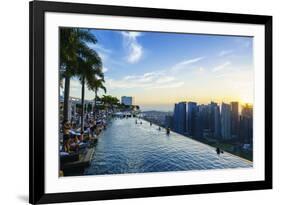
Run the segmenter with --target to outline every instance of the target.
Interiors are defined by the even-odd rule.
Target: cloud
[[[143,54],[143,49],[141,45],[137,40],[137,37],[141,36],[141,33],[137,32],[121,32],[121,34],[123,37],[124,41],[124,45],[127,50],[127,56],[126,58],[128,63],[134,63],[138,62],[141,58]]]
[[[130,88],[145,88],[149,89],[158,88],[173,88],[182,86],[184,83],[180,81],[179,81],[174,77],[170,76],[166,76],[166,72],[150,72],[140,75],[134,75],[126,76],[121,79],[118,80],[114,79],[106,79],[107,86],[112,89],[121,88],[125,89]]]
[[[104,63],[106,61],[111,58],[108,57],[112,54],[112,50],[109,49],[104,47],[102,44],[97,43],[97,44],[90,43],[86,44],[92,49],[96,51],[101,58]]]
[[[126,37],[134,39],[137,37],[141,36],[142,34],[139,32],[129,31],[131,32],[122,31],[121,34]]]
[[[199,62],[200,61],[205,58],[203,57],[196,57],[198,58],[189,59],[182,61],[178,63],[171,68],[171,71],[178,71],[183,69],[190,68],[189,66],[188,68],[188,65]]]
[[[212,69],[214,70],[211,71],[216,72],[226,69],[230,64],[231,66],[231,62],[227,61],[226,62]]]
[[[70,81],[70,96],[73,97],[81,97],[81,91],[82,87],[81,82],[77,79],[79,78],[72,78]],[[63,88],[62,90],[64,90]],[[86,89],[87,91],[87,88]]]
[[[163,76],[165,77],[162,77],[155,82],[158,83],[166,83],[171,82],[175,80],[175,77],[167,76]]]
[[[151,88],[176,88],[180,87],[184,85],[184,82],[173,82],[175,83],[165,84],[157,85]]]
[[[107,67],[103,67],[102,71],[105,73],[109,70],[108,69]]]
[[[199,67],[198,70],[200,72],[205,72],[205,69],[203,67]]]
[[[187,66],[197,62],[198,62],[204,58],[205,57],[196,57],[198,58],[188,59],[184,60],[176,64],[170,68],[161,70],[161,71],[148,72],[140,75],[127,75],[120,79],[114,79],[110,78],[106,79],[107,86],[112,89],[123,88],[123,89],[128,88],[147,88],[151,89],[156,88],[175,88],[180,87],[184,85],[184,81],[179,81],[179,78],[175,77],[175,72],[173,71],[178,71],[182,69],[191,68]],[[202,73],[206,71],[203,67],[199,67],[196,71],[200,73]],[[140,35],[136,33],[135,33],[130,35],[135,37]],[[127,36],[130,34],[126,33],[125,34],[121,34]],[[132,38],[134,37],[129,37]]]
[[[100,52],[109,54],[112,53],[112,50],[109,49],[104,47],[103,45],[98,43],[96,44],[91,43],[90,45],[89,43],[90,48],[92,48],[92,49],[97,51]]]
[[[223,50],[219,52],[218,56],[221,57],[228,55],[234,52],[232,51],[234,50]]]

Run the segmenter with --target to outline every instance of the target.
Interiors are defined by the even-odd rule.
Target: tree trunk
[[[96,114],[97,110],[96,105],[97,107],[97,89],[95,89],[95,94],[94,107],[94,120],[96,118]]]
[[[82,91],[81,102],[82,106],[81,117],[81,132],[85,131],[84,130],[84,101],[85,87],[85,77],[83,77],[82,80]]]
[[[69,100],[70,83],[70,77],[66,76],[65,78],[64,93],[64,100],[63,115],[64,122],[68,121],[69,120],[68,117],[70,116],[68,116]]]

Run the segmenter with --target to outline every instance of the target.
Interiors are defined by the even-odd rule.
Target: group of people
[[[170,128],[167,127],[166,130],[166,134],[169,135],[170,133]],[[135,121],[135,124],[138,124],[137,118]],[[158,130],[161,131],[161,127],[159,125]],[[149,120],[150,126],[152,126],[152,122],[150,121]],[[142,121],[140,121],[140,124],[142,124]]]
[[[60,148],[60,151],[61,155],[67,155],[71,153],[76,153],[88,147],[97,141],[97,139],[99,135],[103,129],[106,129],[106,117],[107,115],[103,112],[97,113],[95,114],[91,112],[92,113],[86,113],[83,124],[83,129],[81,129],[81,121],[79,124],[79,116],[71,118],[71,121],[67,121],[63,123],[61,127],[62,141]]]

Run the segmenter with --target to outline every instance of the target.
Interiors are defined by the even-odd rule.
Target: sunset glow
[[[89,43],[89,46],[96,50],[103,60],[103,64],[105,75],[105,83],[109,94],[120,98],[124,94],[134,96],[135,103],[139,105],[170,105],[180,101],[195,101],[199,103],[208,103],[212,101],[219,103],[225,102],[238,101],[241,103],[254,103],[253,88],[253,60],[252,37],[247,37],[204,35],[181,34],[148,32],[132,32],[104,30],[91,30],[98,39],[98,44],[93,45]],[[74,78],[71,82],[71,88],[70,92],[71,96],[79,97],[81,93],[79,80]],[[86,99],[93,99],[94,94],[86,89]]]

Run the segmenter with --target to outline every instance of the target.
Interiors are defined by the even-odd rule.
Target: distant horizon
[[[142,111],[158,111],[169,112],[173,112],[175,104],[181,102],[187,102],[185,103],[192,102],[196,102],[198,106],[199,105],[206,105],[211,103],[212,102],[216,103],[219,105],[221,105],[223,103],[229,104],[232,102],[238,102],[239,106],[239,110],[241,111],[241,107],[244,105],[248,104],[253,106],[253,103],[251,102],[241,102],[237,100],[225,101],[221,101],[221,102],[211,99],[213,100],[211,100],[204,102],[198,102],[194,100],[184,100],[172,103],[168,103],[150,104],[139,104],[135,102],[134,105],[138,105]],[[77,98],[81,99],[81,97],[78,97],[70,96],[70,98]],[[91,98],[93,99],[85,99],[91,101],[95,100],[93,98]],[[121,103],[121,97],[117,97],[120,101]],[[136,100],[134,96],[128,96],[134,98],[134,100]]]
[[[219,101],[221,102],[211,99],[213,100],[211,100],[204,102],[200,102],[193,100],[182,100],[177,102],[169,103],[168,103],[148,104],[140,104],[135,102],[134,105],[137,105],[141,107],[145,107],[147,110],[150,106],[151,109],[155,109],[154,108],[157,110],[162,107],[165,110],[171,107],[173,108],[176,103],[184,102],[188,103],[189,102],[194,102],[198,104],[196,105],[206,105],[211,103],[212,102],[216,103],[220,105],[223,103],[229,104],[232,102],[238,102],[239,104],[239,106],[246,105],[246,104],[253,105],[253,103],[251,102],[242,102],[237,100],[225,101]],[[81,99],[81,97],[78,97],[70,96],[70,98],[76,98]],[[93,98],[91,99],[86,99],[84,100],[92,101],[95,99]],[[133,97],[135,101],[136,100],[134,96],[131,96],[127,95],[127,97]],[[121,103],[121,97],[117,97],[120,101]],[[124,96],[126,96],[125,94]],[[115,95],[114,97],[116,97]]]
[[[141,104],[137,106],[140,106],[140,110],[143,111],[159,111],[168,112],[172,112],[174,111],[174,107],[176,103],[172,104],[161,104],[155,105],[157,104],[151,105],[147,105],[149,104],[143,105]],[[196,102],[197,104],[198,105],[207,105],[211,103],[212,102],[217,103],[220,107],[222,103],[230,104],[232,102],[217,102],[211,101],[207,103],[200,103]],[[238,101],[231,101],[234,102],[238,102],[239,104],[239,112],[241,112],[242,106],[247,105],[245,104],[254,105],[251,103],[241,103]],[[190,102],[194,102],[196,101],[180,101],[182,102],[186,102],[186,103]],[[179,103],[178,101],[177,103]]]

